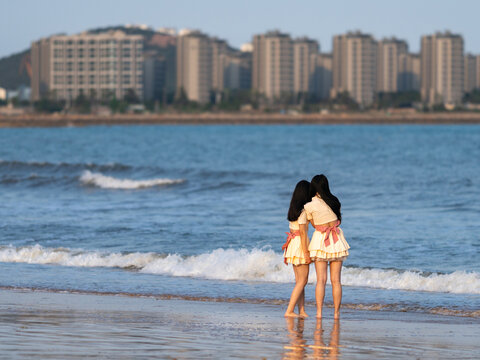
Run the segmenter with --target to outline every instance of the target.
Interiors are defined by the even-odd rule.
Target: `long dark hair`
[[[321,174],[322,175],[317,175],[312,178],[310,185],[310,196],[313,197],[318,193],[322,199],[323,199],[336,215],[339,221],[341,221],[341,204],[337,197],[330,192],[328,180],[325,175]]]
[[[310,183],[306,180],[302,180],[297,183],[295,188],[293,192],[287,217],[289,221],[296,221],[300,215],[302,211],[305,204],[310,201],[311,197],[309,191],[310,187]]]

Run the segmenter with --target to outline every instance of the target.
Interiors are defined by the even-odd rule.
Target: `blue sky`
[[[114,0],[0,0],[0,57],[20,51],[30,46],[30,41],[62,31],[70,34],[96,27],[131,23],[146,24],[154,27],[197,28],[209,34],[224,38],[232,45],[238,47],[243,43],[251,41],[252,35],[271,29],[279,29],[295,36],[308,36],[319,41],[322,51],[330,51],[332,35],[358,29],[380,38],[394,35],[408,41],[411,51],[419,51],[421,35],[447,29],[464,36],[466,51],[480,54],[480,0],[322,0],[243,0],[239,1],[225,0]]]

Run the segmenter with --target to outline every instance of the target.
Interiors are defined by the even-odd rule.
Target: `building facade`
[[[252,90],[262,95],[271,100],[279,98],[284,95],[289,95],[293,93],[293,42],[289,35],[276,31],[272,31],[265,34],[255,35],[253,39]]]
[[[480,89],[480,55],[476,55],[475,57],[476,71],[476,89]]]
[[[75,35],[62,35],[54,36],[34,42],[31,47],[32,69],[31,85],[32,89],[32,100],[38,100],[45,97],[67,100],[72,100],[81,95],[98,99],[115,97],[121,99],[131,90],[139,99],[143,99],[143,37],[139,35],[128,35],[121,31],[112,31],[98,34],[88,33],[83,33]]]
[[[314,88],[315,75],[314,68],[315,56],[319,51],[319,45],[317,41],[305,37],[296,39],[293,42],[293,90],[295,94],[302,93],[308,93],[313,94],[315,89]]]
[[[402,92],[409,91],[420,91],[421,67],[420,55],[411,53],[405,53],[399,56],[399,70],[398,91]]]
[[[146,88],[151,88],[153,82],[155,84],[154,99],[164,101],[166,97],[172,98],[176,91],[176,54],[177,38],[175,30],[166,28],[160,28],[153,34],[145,45],[149,49],[145,54],[145,62],[150,62],[150,65],[146,64],[146,68],[152,69],[152,60],[156,63],[154,67],[157,71],[153,73],[154,79],[151,81],[145,73],[144,80],[144,84]],[[147,90],[145,90],[145,98],[151,99],[151,91],[147,96]]]
[[[333,61],[332,54],[322,53],[312,55],[312,59],[311,64],[314,75],[313,93],[318,100],[327,100],[330,96],[332,85],[333,76],[332,67]]]
[[[212,51],[211,40],[207,35],[197,31],[180,32],[177,41],[177,97],[183,90],[189,101],[195,101],[199,103],[206,103],[210,101],[212,86]]]
[[[155,52],[146,52],[144,55],[144,81],[143,85],[144,89],[144,99],[149,101],[160,100],[164,100],[167,94],[167,77],[168,69],[167,62],[164,56],[160,55]]]
[[[401,57],[408,53],[408,46],[405,41],[394,38],[388,39],[386,38],[378,42],[377,69],[377,92],[396,92],[400,91],[400,65]]]
[[[333,80],[331,96],[336,97],[339,93],[348,92],[349,96],[361,106],[368,106],[372,104],[375,98],[377,86],[376,78],[377,74],[377,42],[371,35],[358,32],[352,32],[336,36],[333,40]]]
[[[247,90],[251,88],[251,83],[252,75],[251,71],[252,67],[252,52],[234,51],[230,51],[227,53],[222,55],[220,60],[222,69],[220,82],[222,85],[222,90],[228,89],[229,90]]]
[[[446,32],[423,36],[421,42],[421,91],[422,101],[431,105],[438,104],[442,104],[450,106],[454,106],[461,103],[464,90],[464,43],[463,38],[459,35]]]
[[[466,54],[464,57],[464,92],[469,93],[474,90],[477,86],[477,60],[475,56],[471,54]]]
[[[212,68],[212,91],[219,92],[223,91],[224,85],[224,78],[223,74],[225,65],[224,60],[226,56],[230,51],[230,50],[226,41],[216,38],[211,38]]]

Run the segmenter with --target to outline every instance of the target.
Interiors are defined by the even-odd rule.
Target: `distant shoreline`
[[[309,114],[229,113],[167,114],[135,114],[99,115],[76,115],[66,114],[45,115],[35,114],[12,116],[0,116],[0,128],[33,127],[58,127],[81,126],[110,125],[203,125],[229,124],[236,125],[270,125],[293,124],[317,124],[321,125],[346,124],[480,124],[480,113],[463,112],[441,113],[394,113],[388,114],[384,112],[369,112],[365,113],[342,113],[320,114]]]

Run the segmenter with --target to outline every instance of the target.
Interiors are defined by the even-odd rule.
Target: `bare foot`
[[[340,313],[334,313],[334,320],[339,320],[340,318]]]
[[[308,316],[309,315],[305,312],[303,311],[302,310],[299,314],[300,317],[307,318]]]
[[[284,315],[284,317],[299,317],[299,315],[293,312],[286,312]]]
[[[316,318],[319,319],[323,318],[322,317],[322,313],[321,312],[319,313],[317,312]]]

